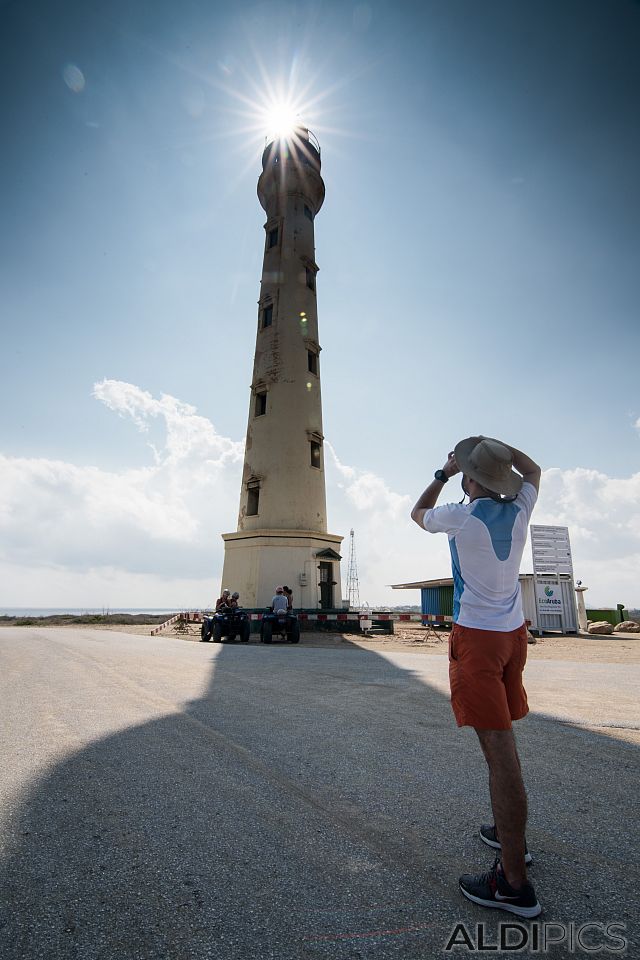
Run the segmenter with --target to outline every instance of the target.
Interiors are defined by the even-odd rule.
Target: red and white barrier
[[[334,622],[346,622],[367,621],[371,620],[382,621],[424,622],[451,623],[451,618],[441,615],[406,613],[392,613],[388,612],[380,613],[371,611],[367,613],[362,612],[340,613],[320,613],[314,614],[302,612],[297,614],[298,621]],[[173,617],[152,630],[150,634],[155,635],[180,619],[195,623],[201,623],[203,618],[202,612],[197,611],[185,611]],[[263,613],[249,613],[249,618],[253,621],[261,621]]]
[[[153,636],[158,634],[171,625],[177,621],[183,618],[184,614],[180,613],[159,625],[158,627],[151,629],[150,634]]]
[[[362,612],[329,614],[312,614],[302,613],[296,614],[299,620],[327,622],[335,621],[339,622],[350,621],[385,621],[438,622],[443,623],[450,622],[451,618],[439,615],[399,613],[379,613],[372,611],[367,613]],[[261,620],[262,614],[250,614],[251,619]]]
[[[298,621],[337,622],[367,622],[367,627],[362,629],[369,629],[373,621],[378,622],[386,622],[390,621],[426,623],[447,624],[452,624],[452,617],[441,615],[409,613],[398,613],[369,611],[371,612],[333,613],[327,614],[323,613],[311,614],[302,612],[297,614]],[[150,631],[151,635],[156,635],[180,619],[194,623],[201,623],[204,615],[199,611],[186,611],[177,615]],[[251,613],[247,615],[251,621],[260,621],[264,613]],[[527,626],[530,627],[530,621],[525,621]]]

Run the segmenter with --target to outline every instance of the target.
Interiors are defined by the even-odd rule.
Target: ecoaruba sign
[[[548,584],[536,582],[535,586],[536,592],[536,602],[539,614],[561,614],[563,611],[563,603],[559,584]]]

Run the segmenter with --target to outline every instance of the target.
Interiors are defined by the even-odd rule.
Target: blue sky
[[[220,584],[221,533],[235,529],[265,220],[255,194],[265,127],[259,108],[272,88],[302,100],[305,119],[321,140],[327,199],[315,225],[325,434],[335,453],[328,466],[329,527],[339,534],[355,527],[363,595],[373,603],[418,599],[389,592],[386,584],[447,574],[446,547],[412,528],[407,511],[458,438],[477,433],[502,437],[530,453],[547,471],[537,520],[571,526],[577,575],[590,584],[592,602],[640,604],[640,397],[638,392],[640,239],[640,120],[638,116],[640,5],[632,0],[546,2],[457,0],[418,3],[355,3],[69,2],[0,4],[2,154],[0,248],[3,372],[0,411],[0,524],[3,534],[1,605],[197,605],[207,602]]]

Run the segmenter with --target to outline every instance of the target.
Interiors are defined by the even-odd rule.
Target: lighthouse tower
[[[341,606],[340,547],[342,537],[327,533],[325,482],[320,377],[320,350],[317,315],[314,222],[325,198],[319,143],[305,127],[297,127],[290,136],[270,140],[263,153],[257,196],[266,213],[264,254],[258,311],[256,343],[237,531],[222,535],[225,543],[223,586],[239,591],[243,607],[268,606],[278,583],[292,587],[295,607],[328,609]]]

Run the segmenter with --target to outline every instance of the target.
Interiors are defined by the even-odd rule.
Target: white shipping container
[[[577,609],[575,591],[572,577],[565,574],[547,576],[539,575],[535,578],[532,574],[521,574],[519,579],[521,587],[524,618],[530,622],[532,630],[545,632],[575,633],[578,629]],[[554,589],[559,589],[562,605],[559,613],[540,613],[536,599],[535,579],[542,588],[546,585]]]

